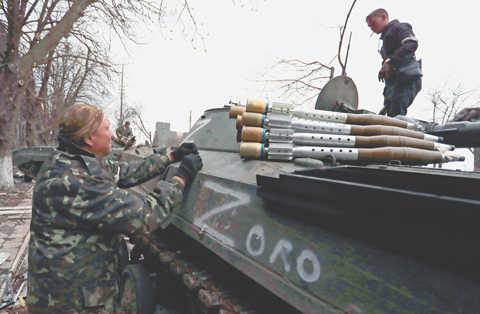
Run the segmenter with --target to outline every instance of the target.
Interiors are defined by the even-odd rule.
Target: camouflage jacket
[[[58,138],[62,146],[53,152],[43,165],[34,188],[31,228],[31,237],[29,245],[28,288],[27,306],[30,313],[116,313],[115,304],[119,290],[119,265],[118,250],[120,233],[132,236],[151,233],[163,222],[182,199],[183,186],[175,180],[161,182],[158,193],[152,193],[142,198],[124,189],[137,185],[162,174],[170,162],[167,156],[155,154],[144,159],[128,163],[102,160],[79,148],[63,138]]]
[[[117,137],[122,138],[120,137],[130,138],[133,136],[133,132],[131,128],[130,127],[126,128],[126,127],[122,125],[116,129],[116,133]]]

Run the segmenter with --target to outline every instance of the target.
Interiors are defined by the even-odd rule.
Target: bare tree
[[[277,59],[277,61],[270,70],[262,74],[262,77],[268,77],[270,72],[276,70],[280,70],[283,76],[286,73],[293,73],[291,77],[283,78],[279,79],[271,78],[262,79],[257,81],[264,82],[272,86],[274,90],[282,89],[283,95],[287,98],[293,98],[295,94],[302,96],[302,101],[300,104],[305,102],[317,96],[318,92],[326,81],[333,77],[334,69],[333,67],[322,63],[318,61],[310,62],[306,62],[296,59]]]
[[[302,104],[318,96],[318,92],[322,89],[322,87],[329,79],[333,78],[335,69],[331,64],[337,58],[342,70],[342,75],[346,75],[346,69],[348,57],[348,48],[344,60],[341,56],[344,36],[351,13],[357,0],[354,0],[346,17],[345,23],[340,29],[340,38],[338,52],[328,63],[323,63],[319,61],[307,62],[296,59],[286,59],[278,58],[275,64],[267,71],[262,74],[263,79],[258,81],[268,84],[274,84],[275,89],[279,88],[283,91],[284,97],[291,98],[296,94],[300,95],[303,99],[298,104]],[[278,79],[268,77],[273,70],[281,70],[283,74],[288,73],[294,73],[290,77]]]
[[[432,121],[441,124],[445,124],[449,122],[462,121],[479,121],[480,103],[480,87],[476,87],[468,90],[466,90],[464,84],[460,83],[452,88],[448,88],[448,79],[443,86],[431,90],[427,93],[433,106]],[[480,170],[480,149],[477,147],[468,149],[474,154],[474,170],[476,171]]]
[[[27,1],[11,0],[2,2],[2,11],[7,21],[7,32],[5,40],[6,48],[2,53],[2,62],[0,66],[0,125],[1,129],[0,138],[0,187],[13,187],[12,164],[12,157],[11,153],[15,125],[20,119],[21,110],[26,101],[32,103],[31,90],[32,70],[34,66],[44,60],[47,55],[56,48],[61,39],[70,31],[73,25],[92,0],[79,0],[74,2],[62,18],[48,33],[43,39],[31,45],[29,51],[22,55],[21,38],[24,34],[23,27],[35,7],[30,7],[27,12]]]
[[[135,41],[135,27],[138,22],[160,20],[169,15],[192,17],[187,1],[178,2],[161,0],[157,2],[118,0],[113,3],[108,1],[78,0],[46,0],[42,1],[12,0],[0,0],[0,157],[0,188],[13,186],[11,150],[18,141],[19,128],[24,130],[24,135],[29,134],[38,135],[51,132],[51,122],[62,113],[56,107],[50,111],[46,102],[50,97],[48,84],[52,77],[53,59],[57,48],[62,39],[71,36],[83,45],[88,53],[88,66],[108,60],[107,50],[101,44],[100,35],[96,35],[100,25],[108,25],[112,33],[119,36],[124,42]],[[84,90],[86,77],[84,72],[77,72],[77,88],[62,91],[63,105],[72,103],[82,93],[86,97]],[[179,10],[163,10],[166,5]],[[32,138],[26,137],[27,142],[35,142]],[[50,118],[41,114],[51,114]],[[86,62],[82,68],[87,67]]]
[[[452,88],[449,88],[446,81],[443,87],[431,89],[427,94],[433,106],[433,113],[432,120],[437,123],[442,124],[452,121],[456,114],[465,108],[470,108],[479,106],[479,100],[478,98],[480,89],[477,87],[469,90],[465,90],[465,86],[461,83]]]
[[[346,68],[348,59],[348,55],[350,44],[351,37],[352,33],[350,33],[350,35],[348,47],[347,52],[345,57],[345,61],[342,61],[341,54],[341,50],[343,45],[343,41],[349,18],[356,2],[356,0],[354,0],[347,15],[345,22],[343,27],[340,28],[340,38],[337,57],[340,65],[342,68],[342,75],[346,75]]]
[[[136,104],[132,109],[131,107],[132,119],[133,123],[135,124],[142,133],[146,137],[149,144],[150,146],[153,142],[152,141],[152,132],[147,130],[147,129],[142,118],[142,113],[143,115],[144,108],[142,104]]]
[[[78,42],[70,42],[70,40],[62,41],[53,55],[49,57],[47,65],[35,71],[39,77],[37,81],[44,77],[48,74],[49,78],[47,85],[43,81],[40,90],[46,90],[37,97],[41,111],[37,116],[38,121],[35,131],[31,133],[34,138],[44,144],[52,143],[53,138],[56,137],[59,113],[63,112],[63,110],[77,102],[98,104],[101,108],[105,97],[110,96],[109,87],[111,74],[110,73],[115,67],[111,64],[107,64],[102,62],[98,62],[94,53],[89,49],[82,48]]]

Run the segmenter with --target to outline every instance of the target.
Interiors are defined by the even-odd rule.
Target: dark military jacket
[[[384,60],[390,58],[393,64],[396,62],[412,57],[418,46],[418,42],[413,32],[411,25],[407,23],[400,23],[397,19],[390,21],[383,31],[380,38],[383,40],[383,45],[381,49],[381,54]]]
[[[175,180],[161,181],[159,189],[143,198],[135,195],[125,189],[137,185],[162,174],[170,162],[167,156],[155,154],[144,159],[127,163],[102,160],[76,146],[64,138],[59,137],[60,148],[54,151],[43,165],[34,188],[31,228],[31,237],[29,245],[28,290],[27,304],[30,313],[115,313],[115,303],[119,287],[118,256],[119,234],[132,236],[151,233],[163,222],[182,199],[183,186]]]

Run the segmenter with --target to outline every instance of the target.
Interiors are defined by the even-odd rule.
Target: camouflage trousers
[[[118,294],[114,297],[108,298],[103,306],[93,307],[89,307],[81,309],[76,309],[68,310],[61,306],[48,308],[49,309],[41,309],[35,308],[33,300],[32,300],[27,297],[27,313],[57,313],[80,314],[136,314],[136,296],[133,282],[127,281],[123,286],[123,293]]]
[[[135,141],[135,137],[128,139],[124,137],[122,138],[114,137],[114,140],[115,142],[123,147],[125,147],[124,150],[126,150],[128,149],[135,144],[136,140]]]
[[[110,300],[104,307],[96,309],[90,309],[81,313],[90,314],[107,314],[111,313],[120,314],[136,314],[136,296],[133,281],[128,280],[124,284],[122,293],[115,299]]]
[[[120,138],[116,137],[114,137],[114,141],[122,146],[126,146],[129,141],[130,140],[124,137]]]

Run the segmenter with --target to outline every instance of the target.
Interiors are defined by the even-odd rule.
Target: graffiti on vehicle
[[[312,282],[316,281],[320,278],[321,270],[321,265],[315,253],[312,250],[306,249],[298,251],[300,252],[296,258],[296,270],[301,279],[307,282]],[[265,251],[265,244],[266,238],[264,228],[260,225],[256,225],[251,228],[246,240],[246,245],[248,253],[253,256],[261,256]],[[280,239],[275,246],[269,258],[269,261],[272,265],[280,256],[280,259],[283,264],[284,269],[287,273],[291,271],[292,267],[288,260],[288,256],[294,252],[292,243],[288,240],[284,239]],[[256,245],[251,244],[255,242]]]
[[[228,195],[234,198],[230,201],[227,201],[219,204],[219,206],[214,208],[210,209],[200,216],[194,219],[194,224],[203,230],[208,232],[219,239],[226,244],[234,248],[235,244],[235,240],[220,232],[214,228],[209,227],[207,222],[210,218],[223,212],[238,208],[240,206],[250,203],[251,199],[249,195],[233,189],[214,181],[205,181],[203,185],[202,184],[202,189],[206,189],[211,190],[208,194],[215,193],[218,195]]]

